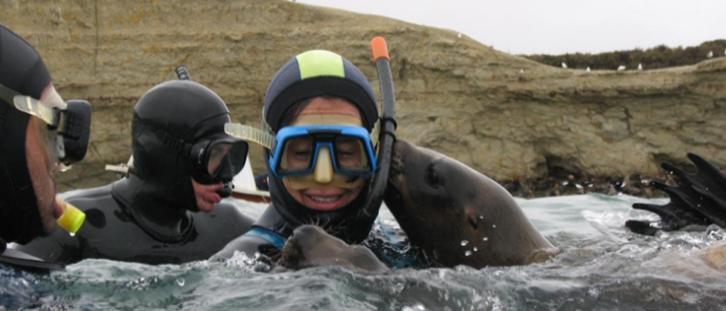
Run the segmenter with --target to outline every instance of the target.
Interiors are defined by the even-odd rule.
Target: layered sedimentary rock
[[[100,185],[116,179],[115,174],[102,171],[105,164],[125,162],[130,154],[130,122],[135,101],[153,85],[176,77],[173,68],[185,64],[194,80],[212,88],[228,103],[234,121],[259,126],[265,90],[276,70],[294,55],[309,49],[327,49],[341,54],[359,66],[377,88],[378,80],[368,44],[375,35],[388,39],[396,91],[399,136],[451,156],[500,181],[526,179],[569,173],[578,177],[641,174],[646,177],[663,175],[658,165],[662,160],[685,164],[687,152],[695,152],[717,163],[726,163],[726,58],[711,59],[693,66],[650,71],[591,71],[554,68],[501,52],[450,30],[436,29],[386,18],[280,1],[259,0],[173,1],[34,1],[0,0],[1,22],[23,36],[42,53],[62,97],[90,99],[94,109],[92,141],[87,159],[69,172],[59,175],[63,190]],[[256,148],[251,155],[256,173],[265,170],[260,151]]]

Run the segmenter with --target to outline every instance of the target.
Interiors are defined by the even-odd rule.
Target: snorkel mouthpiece
[[[222,198],[226,198],[230,196],[231,195],[233,186],[232,181],[227,181],[229,182],[224,182],[224,187],[216,191],[215,192]]]
[[[57,198],[58,203],[63,208],[63,213],[60,218],[57,219],[57,224],[69,232],[69,233],[74,234],[78,231],[84,222],[86,217],[85,213],[80,210],[74,206],[68,203],[61,199]]]

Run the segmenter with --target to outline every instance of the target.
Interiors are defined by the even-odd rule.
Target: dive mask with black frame
[[[246,141],[222,133],[213,135],[203,139],[195,143],[189,143],[170,134],[163,130],[150,127],[155,132],[158,139],[165,144],[178,151],[186,158],[190,169],[190,174],[194,180],[201,184],[230,183],[236,174],[242,170],[246,161],[248,149],[248,145]]]
[[[191,175],[195,180],[201,184],[212,184],[220,182],[226,183],[231,181],[243,168],[246,161],[248,150],[248,145],[245,141],[225,135],[218,135],[198,142],[191,146],[191,150],[189,154],[189,158],[191,166]]]
[[[39,118],[47,124],[46,142],[53,163],[61,163],[67,168],[84,158],[88,148],[90,133],[90,128],[92,112],[90,102],[82,100],[70,100],[63,103],[59,96],[55,97],[60,103],[45,103],[37,99],[19,93],[5,86],[0,83],[0,98],[20,111]],[[66,106],[62,109],[58,107]]]

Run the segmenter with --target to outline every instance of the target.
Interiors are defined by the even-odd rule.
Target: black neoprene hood
[[[135,107],[132,123],[132,149],[134,161],[134,173],[143,183],[143,189],[136,193],[136,198],[125,198],[132,203],[138,200],[147,201],[152,198],[167,205],[193,211],[197,210],[196,201],[191,179],[194,168],[190,163],[189,157],[180,150],[176,144],[181,142],[193,144],[203,139],[224,134],[224,124],[230,122],[229,111],[223,100],[210,89],[198,83],[190,81],[175,80],[162,83],[154,87],[141,97]]]
[[[363,119],[363,125],[370,131],[378,120],[378,111],[375,94],[369,82],[361,71],[349,61],[337,54],[322,50],[313,50],[298,55],[290,60],[276,73],[267,89],[263,113],[266,123],[275,131],[279,130],[281,118],[291,106],[302,100],[318,96],[329,96],[343,98],[355,104],[360,111]]]
[[[21,243],[27,242],[43,233],[43,227],[39,213],[36,196],[28,170],[25,147],[26,131],[30,116],[14,108],[11,104],[0,100],[0,158],[0,237],[7,242],[15,241]],[[0,83],[9,88],[21,94],[39,99],[43,91],[51,82],[51,76],[39,54],[30,44],[4,26],[0,25]]]

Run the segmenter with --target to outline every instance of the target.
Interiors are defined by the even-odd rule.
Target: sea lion
[[[295,229],[283,248],[280,261],[277,264],[289,269],[299,269],[320,266],[339,266],[351,270],[369,273],[386,273],[391,270],[377,258],[370,249],[360,245],[348,245],[343,241],[325,232],[322,228],[311,225],[304,225]]]
[[[438,266],[451,267],[458,265],[465,265],[473,267],[521,265],[548,260],[557,250],[531,223],[509,193],[500,185],[484,175],[449,157],[425,148],[418,147],[407,141],[399,139],[394,146],[389,183],[385,196],[385,203],[407,235],[412,245],[419,247],[428,261]]]

